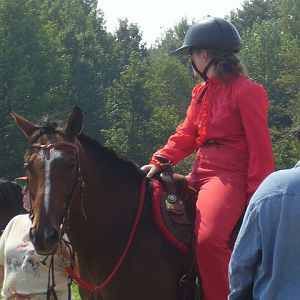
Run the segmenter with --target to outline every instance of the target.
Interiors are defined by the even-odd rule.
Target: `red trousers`
[[[231,250],[228,246],[231,232],[245,209],[247,200],[246,188],[247,160],[247,156],[241,153],[235,153],[227,147],[212,145],[198,149],[192,172],[187,177],[191,186],[199,190],[196,206],[196,219],[195,223],[196,245],[196,258],[205,300],[226,300],[229,294],[228,270],[228,266],[231,254]]]

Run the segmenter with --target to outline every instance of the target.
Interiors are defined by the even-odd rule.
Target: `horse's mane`
[[[11,181],[3,180],[5,179],[0,179],[0,211],[8,209],[12,207],[23,207],[23,197],[21,187],[16,183]]]
[[[105,146],[100,144],[97,140],[91,138],[82,132],[77,138],[89,156],[95,163],[103,166],[105,164],[107,169],[116,174],[124,174],[128,176],[132,176],[140,178],[144,177],[145,175],[140,169],[138,165],[128,158]],[[39,126],[40,128],[34,132],[30,139],[32,143],[37,142],[38,138],[45,134],[64,134],[63,129],[58,127],[57,123],[52,123],[47,120],[43,120],[45,121]]]
[[[133,176],[141,178],[145,176],[145,175],[140,169],[138,165],[128,158],[107,147],[102,145],[96,140],[91,138],[82,132],[78,137],[77,137],[84,149],[93,160],[95,162],[100,165],[107,165],[107,169],[116,174],[124,174],[129,176]]]

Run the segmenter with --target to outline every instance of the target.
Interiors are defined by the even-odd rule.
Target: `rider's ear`
[[[23,117],[14,112],[11,112],[12,117],[13,117],[16,122],[18,127],[25,136],[28,140],[36,130],[40,129],[40,127],[34,124],[27,120]]]
[[[69,115],[66,123],[64,129],[66,135],[73,138],[80,134],[81,130],[82,130],[83,116],[81,111],[76,105],[72,110]]]

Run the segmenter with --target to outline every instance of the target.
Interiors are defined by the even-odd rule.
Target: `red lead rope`
[[[88,290],[92,292],[99,292],[109,283],[119,270],[126,256],[131,245],[138,225],[142,212],[144,204],[145,190],[145,185],[146,187],[145,180],[146,182],[145,178],[142,182],[141,189],[139,205],[137,213],[129,239],[127,244],[124,250],[122,255],[119,260],[117,264],[114,268],[111,274],[105,279],[103,283],[98,286],[95,286],[85,281],[78,276],[69,265],[66,269],[66,271],[69,275],[79,286],[80,287],[86,290]]]

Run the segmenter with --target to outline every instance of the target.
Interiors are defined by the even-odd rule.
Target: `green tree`
[[[16,132],[16,127],[12,125],[12,120],[8,113],[11,108],[30,119],[35,120],[46,114],[57,120],[65,116],[66,112],[74,105],[78,105],[84,111],[86,130],[92,135],[99,135],[99,126],[103,126],[104,118],[99,119],[99,112],[103,112],[105,105],[104,101],[107,88],[119,72],[113,63],[117,55],[115,38],[105,31],[103,15],[97,8],[97,1],[57,0],[22,0],[17,3],[6,0],[0,1],[0,33],[1,43],[0,62],[0,79],[2,87],[0,94],[1,121],[0,126],[0,134],[2,141],[0,147],[2,175],[9,176],[19,169],[21,154],[24,150],[25,144]]]
[[[242,8],[231,11],[227,18],[233,23],[240,33],[247,29],[250,29],[254,23],[260,23],[260,22],[278,18],[278,6],[281,0],[245,0],[242,4]]]
[[[120,78],[114,81],[108,91],[106,106],[106,118],[108,121],[106,129],[102,129],[102,133],[106,139],[106,145],[126,155],[135,161],[141,163],[143,160],[143,139],[145,132],[145,121],[147,118],[147,114],[145,102],[146,96],[144,87],[145,75],[144,76],[145,68],[141,55],[136,52],[131,52],[129,59],[129,63],[120,74]]]
[[[118,57],[117,61],[120,67],[120,70],[125,66],[129,64],[131,53],[135,52],[140,54],[142,58],[146,58],[148,55],[147,49],[144,43],[142,43],[142,34],[137,24],[129,23],[127,18],[123,19],[119,19],[119,26],[115,33],[115,37],[116,37]]]
[[[9,112],[13,109],[20,113],[26,112],[28,117],[32,117],[45,111],[43,102],[49,102],[52,87],[60,80],[59,74],[55,74],[59,68],[56,58],[53,54],[52,40],[46,27],[44,27],[39,14],[41,6],[41,2],[37,0],[31,0],[27,1],[21,0],[18,2],[4,0],[0,2],[0,38],[1,42],[0,59],[0,81],[1,85],[0,94],[0,150],[1,170],[2,176],[14,176],[16,172],[20,172],[21,153],[23,152],[26,142],[20,139],[16,129],[12,124],[12,119]]]
[[[296,0],[281,0],[278,7],[279,15],[279,20],[278,20],[281,27],[283,31],[290,33],[298,43],[299,47],[300,45],[300,41],[299,37],[300,31],[300,1]]]
[[[176,127],[183,121],[186,111],[191,99],[191,92],[194,85],[194,80],[187,68],[173,57],[163,56],[159,56],[150,61],[147,72],[145,87],[147,90],[147,99],[149,107],[150,115],[149,121],[147,123],[145,141],[148,151],[145,148],[145,152],[148,154],[147,161],[151,158],[152,153],[162,147],[165,143],[168,137],[175,132]],[[185,164],[183,163],[181,168],[177,168],[177,172],[187,172],[187,168],[191,167],[189,163]]]
[[[243,48],[241,54],[242,60],[246,63],[252,78],[264,85],[268,92],[271,100],[270,119],[270,126],[285,127],[289,127],[293,124],[289,109],[290,102],[294,97],[295,90],[299,81],[299,62],[297,62],[300,53],[296,42],[289,34],[282,32],[276,21],[272,20],[259,23],[254,23],[252,28],[245,31],[243,35]]]
[[[116,75],[113,62],[116,54],[111,50],[115,48],[114,42],[114,38],[106,32],[104,25],[105,24],[102,12],[97,9],[97,1],[57,0],[46,0],[43,9],[45,18],[45,22],[56,28],[57,37],[61,42],[57,49],[59,56],[63,59],[64,71],[63,76],[64,80],[61,83],[61,92],[59,96],[61,103],[61,107],[70,107],[77,104],[83,111],[85,118],[90,121],[85,123],[87,131],[92,135],[97,135],[102,122],[98,117],[99,111],[103,111],[104,107],[105,91]]]
[[[173,51],[182,46],[184,40],[185,34],[190,25],[188,22],[187,18],[183,18],[176,24],[175,24],[173,28],[168,29],[162,34],[161,38],[157,40],[157,44],[155,48],[151,49],[151,52],[152,56],[157,55],[161,56],[170,55]]]
[[[255,22],[251,23],[251,27],[244,28],[242,32],[243,47],[241,53],[241,58],[246,64],[253,79],[263,84],[268,91],[270,99],[269,122],[271,129],[275,159],[277,168],[283,168],[290,167],[298,157],[296,154],[296,148],[289,133],[291,129],[297,121],[297,110],[299,114],[299,102],[300,63],[299,59],[300,55],[299,41],[296,34],[297,20],[299,16],[296,5],[293,0],[281,0],[274,15],[269,15],[268,20],[264,21],[257,19]],[[273,8],[278,4],[278,1],[268,1]],[[286,8],[291,6],[290,15],[286,16]]]

